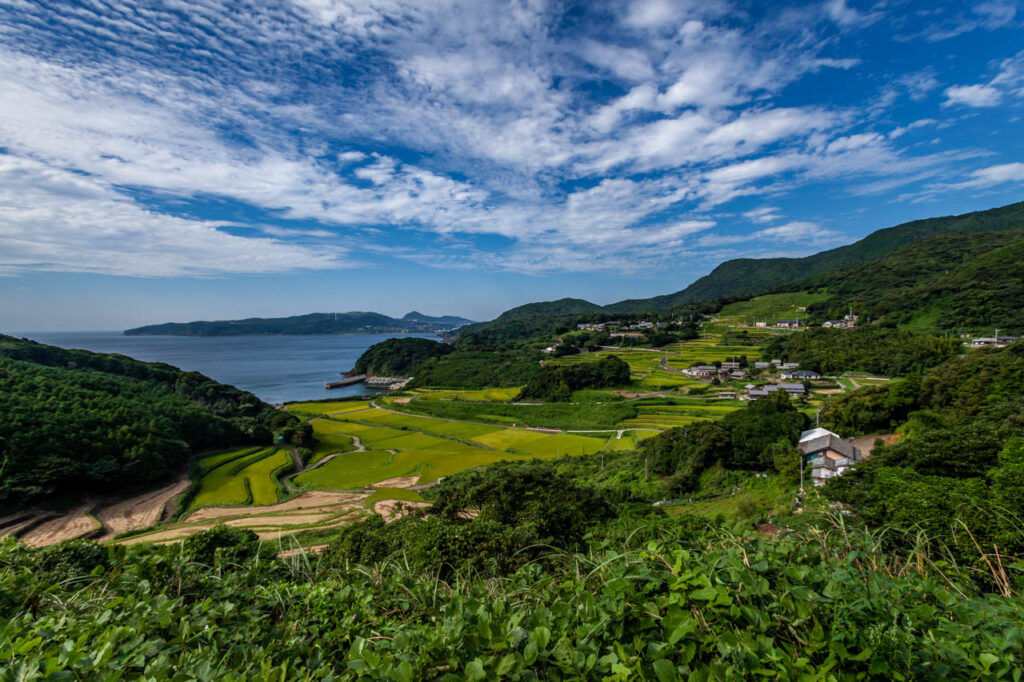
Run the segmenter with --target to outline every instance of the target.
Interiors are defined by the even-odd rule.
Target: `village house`
[[[840,320],[830,320],[823,323],[822,327],[826,328],[847,329],[852,329],[856,326],[854,321]]]
[[[786,370],[781,373],[781,379],[787,379],[805,381],[816,380],[821,378],[821,374],[817,372],[810,370],[790,369],[792,370]]]
[[[992,337],[978,337],[972,341],[971,346],[976,348],[983,347],[995,347],[999,348],[1004,347],[1018,340],[1020,337],[1010,336],[996,336]]]
[[[797,328],[801,325],[799,320],[776,320],[775,326],[779,328]]]
[[[735,370],[740,369],[740,362],[736,361],[726,361],[721,363],[722,369],[729,370]]]
[[[769,393],[773,393],[782,390],[791,396],[803,396],[806,394],[806,390],[802,383],[788,383],[784,382],[777,385],[767,385],[763,388]]]
[[[768,397],[769,393],[765,389],[759,388],[753,388],[748,390],[747,395],[749,400],[756,400],[762,398]]]
[[[800,363],[794,362],[790,362],[781,364],[781,369],[785,371],[786,370],[793,370],[799,368]]]
[[[723,399],[736,399],[736,391],[719,391],[718,394],[718,398]]]
[[[696,365],[684,370],[685,374],[698,378],[709,378],[715,376],[720,372],[719,368],[712,365]]]
[[[577,325],[577,329],[581,330],[590,331],[604,331],[607,325],[603,323],[598,324],[582,323]]]
[[[735,380],[739,381],[747,378],[747,373],[742,370],[735,370],[729,373],[729,377],[731,380]]]
[[[843,439],[838,435],[821,427],[802,432],[798,445],[804,464],[812,463],[812,480],[815,485],[822,485],[831,478],[842,475],[857,462],[865,459],[860,451],[847,440]]]
[[[755,369],[762,370],[770,369],[772,367],[772,363],[764,361],[758,361],[754,363]]]
[[[767,322],[759,321],[760,322],[755,322],[755,328],[767,328]]]
[[[612,332],[609,336],[613,338],[644,338],[644,334],[640,332]]]

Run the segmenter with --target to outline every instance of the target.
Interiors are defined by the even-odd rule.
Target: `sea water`
[[[11,334],[55,346],[126,355],[144,361],[163,362],[184,370],[199,372],[216,380],[252,392],[266,402],[274,403],[356,395],[371,392],[362,384],[325,390],[325,382],[341,380],[340,374],[351,369],[359,356],[372,345],[389,338],[412,336],[437,338],[426,334],[343,334],[331,335],[192,337],[184,336],[125,336],[119,332],[23,332]]]

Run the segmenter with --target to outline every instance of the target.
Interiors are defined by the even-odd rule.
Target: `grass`
[[[521,391],[521,387],[512,387],[508,388],[496,388],[473,390],[453,390],[417,389],[413,392],[416,398],[432,400],[466,401],[471,402],[508,402],[514,399]]]
[[[632,450],[636,448],[636,442],[633,435],[630,433],[623,433],[621,439],[614,436],[610,437],[606,442],[603,447],[604,450],[615,451]]]
[[[764,321],[770,324],[779,319],[803,319],[808,315],[799,308],[829,299],[828,293],[791,292],[793,293],[771,294],[757,297],[744,301],[728,304],[714,317],[719,320],[737,326],[749,324],[752,328],[754,321]]]
[[[418,502],[424,502],[424,499],[418,492],[404,488],[382,487],[375,490],[365,501],[366,506],[372,509],[373,504],[380,501],[392,500]]]

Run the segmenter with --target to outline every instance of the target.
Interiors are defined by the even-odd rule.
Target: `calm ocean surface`
[[[436,337],[420,334],[394,334],[212,337],[156,336],[125,336],[118,332],[19,332],[11,334],[55,346],[126,355],[141,360],[162,362],[190,371],[197,371],[218,381],[250,391],[265,401],[273,403],[355,395],[368,392],[363,384],[329,390],[323,388],[326,381],[339,379],[341,372],[350,370],[359,356],[371,345],[389,338],[408,336]]]

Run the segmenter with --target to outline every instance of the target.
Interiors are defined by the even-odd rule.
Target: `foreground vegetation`
[[[71,497],[150,486],[186,471],[191,456],[199,451],[251,443],[270,443],[274,430],[285,430],[298,420],[273,408],[249,393],[214,381],[198,373],[182,371],[162,363],[145,363],[123,356],[62,349],[0,335],[0,447],[0,509],[19,509],[54,496]]]

